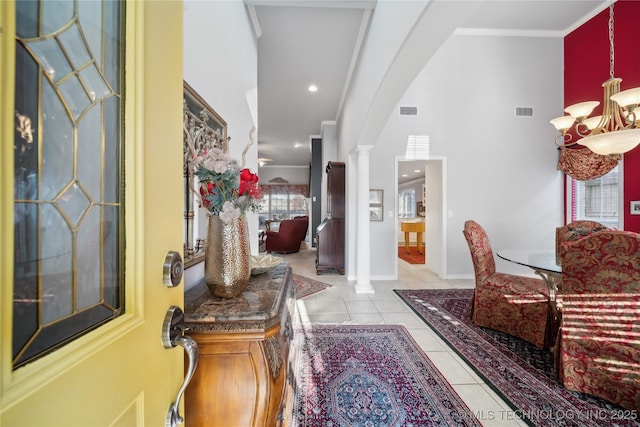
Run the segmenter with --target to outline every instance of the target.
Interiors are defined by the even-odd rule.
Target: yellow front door
[[[170,306],[183,306],[183,286],[167,287],[163,284],[163,264],[169,251],[182,252],[182,87],[182,1],[83,1],[37,2],[0,1],[0,426],[162,426],[184,378],[182,348],[165,349],[162,342],[162,322]],[[117,123],[115,129],[104,124],[109,121]]]

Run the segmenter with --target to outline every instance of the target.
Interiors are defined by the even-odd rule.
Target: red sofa
[[[299,251],[301,243],[305,238],[308,230],[308,216],[300,216],[289,220],[284,220],[280,222],[278,231],[266,230],[266,249],[267,253],[275,252],[284,253],[294,253]]]

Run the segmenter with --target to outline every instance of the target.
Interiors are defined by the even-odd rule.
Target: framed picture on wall
[[[630,204],[630,214],[633,215],[640,215],[640,201],[631,201]]]
[[[383,190],[379,189],[370,189],[369,196],[369,203],[370,221],[383,221]]]
[[[371,189],[369,193],[369,201],[370,205],[382,205],[383,203],[383,190],[373,189]]]
[[[383,221],[383,207],[382,205],[374,206],[375,205],[370,205],[369,209],[370,215],[370,221]]]

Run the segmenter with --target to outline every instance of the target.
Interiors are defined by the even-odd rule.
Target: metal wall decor
[[[227,136],[227,124],[196,92],[188,83],[184,81],[183,110],[183,168],[185,199],[184,218],[185,223],[184,250],[184,256],[185,268],[204,260],[204,247],[202,243],[206,232],[206,227],[197,226],[199,222],[207,223],[206,212],[200,211],[194,192],[197,178],[194,177],[191,162],[191,152],[189,148],[189,141],[198,153],[206,148],[217,148],[228,154],[230,140]],[[199,232],[198,228],[204,231]]]

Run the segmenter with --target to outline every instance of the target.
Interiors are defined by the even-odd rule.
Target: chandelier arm
[[[567,133],[559,135],[555,138],[555,144],[559,147],[568,147],[577,144],[577,142],[571,142],[572,138],[573,138],[571,134]]]
[[[574,128],[578,136],[583,137],[590,136],[594,132],[588,128],[584,123],[576,123],[575,127]],[[597,129],[601,126],[599,126],[595,129]]]

